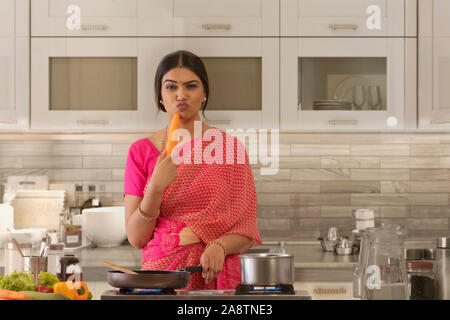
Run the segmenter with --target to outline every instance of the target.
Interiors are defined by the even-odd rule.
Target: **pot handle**
[[[202,266],[189,266],[185,267],[181,269],[178,270],[181,271],[188,272],[192,274],[192,273],[201,272],[203,270]]]

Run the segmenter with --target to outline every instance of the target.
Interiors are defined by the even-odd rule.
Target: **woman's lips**
[[[188,108],[188,104],[184,103],[180,103],[177,105],[177,109],[180,111],[183,111],[187,109]]]

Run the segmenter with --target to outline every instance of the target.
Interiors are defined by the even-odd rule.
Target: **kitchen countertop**
[[[358,255],[339,256],[331,252],[323,252],[319,241],[306,241],[302,242],[298,241],[284,241],[283,246],[287,253],[294,254],[294,261],[296,272],[296,281],[326,281],[330,277],[329,269],[333,269],[333,281],[351,281],[353,269],[358,260]],[[136,249],[130,245],[126,244],[118,247],[107,248],[93,247],[87,247],[79,249],[66,249],[64,253],[73,254],[79,257],[83,273],[84,280],[89,281],[106,281],[106,277],[107,273],[110,269],[103,266],[100,262],[105,261],[132,269],[140,269],[142,255],[140,250]],[[433,241],[405,241],[405,247],[410,248],[431,248],[435,245]],[[280,242],[264,242],[263,245],[253,249],[255,250],[275,248],[280,246]],[[4,266],[4,250],[0,248],[0,274],[3,274]]]

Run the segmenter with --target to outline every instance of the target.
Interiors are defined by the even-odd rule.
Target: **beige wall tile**
[[[410,214],[410,206],[381,206],[380,209],[380,213],[379,217],[382,218],[395,218],[399,217],[403,218],[404,217],[408,217]]]
[[[110,169],[53,169],[49,171],[49,180],[65,180],[69,181],[88,180],[111,180],[112,177],[112,173]]]
[[[292,195],[288,194],[270,193],[268,194],[257,193],[257,205],[260,206],[282,206],[289,205],[291,202],[291,196]]]
[[[392,134],[380,134],[380,142],[384,144],[384,143],[393,144],[439,144],[442,137],[442,135],[436,134],[422,134],[418,133],[412,134],[407,134],[396,133]]]
[[[443,181],[450,180],[450,169],[411,169],[410,171],[411,181],[419,180],[420,181]]]
[[[410,191],[410,182],[408,181],[381,181],[381,193],[385,194],[400,193],[404,193],[413,192],[415,191]]]
[[[379,145],[351,145],[351,155],[354,156],[408,156],[410,145],[396,144],[391,145],[387,144],[381,144]]]
[[[449,217],[450,219],[450,206],[438,206],[431,205],[427,206],[411,206],[411,217],[419,217],[423,218],[430,217]]]
[[[441,193],[450,192],[450,181],[411,181],[410,184],[410,192],[419,193]]]
[[[3,183],[6,183],[7,179],[8,176],[15,175],[19,176],[34,175],[48,175],[50,171],[49,169],[0,169],[0,181],[3,181]]]
[[[123,181],[124,179],[125,170],[123,169],[112,169],[112,180],[118,180]]]
[[[298,206],[320,206],[321,204],[321,198],[320,194],[293,194],[291,197],[291,205]]]
[[[62,156],[60,157],[24,157],[23,162],[24,168],[37,168],[58,169],[73,169],[82,168],[82,157],[66,157]]]
[[[380,157],[321,157],[321,167],[324,168],[380,168]]]
[[[258,229],[263,230],[290,230],[291,228],[292,220],[287,218],[258,218]]]
[[[377,134],[357,134],[339,133],[335,133],[331,134],[323,133],[321,136],[321,143],[324,144],[380,144],[380,136]]]
[[[348,206],[322,206],[321,209],[321,216],[324,217],[352,217],[352,207]]]
[[[261,182],[261,193],[275,193],[279,192],[290,193],[320,193],[320,183],[317,181],[306,181],[302,182],[286,181],[268,181],[266,182]]]
[[[320,134],[312,134],[292,133],[280,133],[279,139],[279,143],[282,144],[293,144],[297,143],[310,144],[320,144],[320,138],[321,140]]]
[[[441,157],[439,158],[440,160],[440,168],[450,168],[450,157]]]
[[[0,143],[0,154],[10,156],[48,156],[52,154],[51,150],[52,150],[52,143]]]
[[[355,225],[353,219],[349,218],[322,218],[318,219],[314,218],[299,218],[294,220],[295,227],[299,230],[320,230],[326,234],[329,228],[333,226],[338,228],[341,233],[347,231],[351,231]]]
[[[275,181],[286,180],[290,180],[291,174],[291,170],[289,169],[279,169],[276,175],[261,175],[260,173],[260,169],[255,169],[253,170],[252,170],[254,177],[255,181]]]
[[[349,206],[351,203],[350,198],[350,194],[333,194],[329,193],[331,194],[321,194],[321,205],[324,206]]]
[[[130,145],[131,144],[125,143],[121,144],[112,144],[112,155],[117,156],[127,156]]]
[[[449,202],[448,198],[448,194],[441,193],[437,194],[409,193],[411,194],[351,194],[351,205],[386,205],[388,206],[393,205],[445,205]]]
[[[380,182],[376,181],[320,181],[320,192],[323,193],[380,193]]]
[[[450,145],[446,145],[444,144],[442,145],[411,145],[411,156],[449,156],[450,154]]]
[[[293,156],[328,156],[326,155],[346,156],[350,155],[350,146],[346,145],[336,144],[338,145],[326,144],[315,145],[313,144],[291,144],[291,151]]]
[[[320,157],[301,157],[297,156],[299,157],[280,157],[280,161],[279,163],[281,168],[292,168],[290,169],[297,168],[320,168],[321,164]]]
[[[92,157],[86,156],[88,157],[83,157],[83,168],[125,168],[126,161],[126,157],[122,156],[118,156],[98,157]]]
[[[384,180],[409,180],[409,169],[351,169],[351,180],[377,180],[375,181]]]
[[[380,164],[381,168],[440,168],[440,157],[383,157],[379,159],[381,160]]]
[[[407,229],[412,230],[448,230],[448,219],[438,219],[428,218],[426,219],[406,219],[405,218],[406,222]]]
[[[308,180],[317,181],[350,180],[350,169],[292,169],[292,175],[290,179],[300,181]]]
[[[3,154],[0,158],[0,168],[4,169],[9,168],[13,169],[13,168],[17,169],[18,168],[23,168],[23,158],[21,157],[12,157],[6,156]]]
[[[280,144],[279,147],[279,155],[282,156],[291,156],[291,145],[289,144]],[[270,148],[269,150],[271,150]]]
[[[54,144],[52,148],[52,155],[71,156],[94,156],[107,155],[111,155],[112,151],[112,144],[64,144]]]

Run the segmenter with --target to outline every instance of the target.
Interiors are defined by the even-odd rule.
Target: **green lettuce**
[[[34,276],[30,273],[20,272],[14,271],[10,274],[4,276],[0,278],[0,288],[5,290],[20,291],[35,291]]]
[[[38,285],[40,286],[44,286],[53,288],[53,287],[59,280],[56,276],[48,272],[46,272],[40,271],[39,275],[38,276]]]

